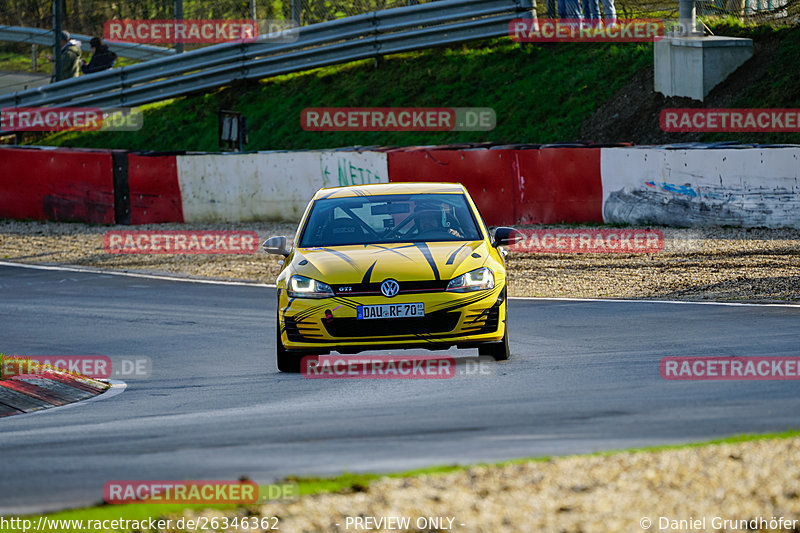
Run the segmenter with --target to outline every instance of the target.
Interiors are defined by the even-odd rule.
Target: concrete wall
[[[309,200],[319,188],[345,185],[388,182],[388,175],[386,154],[377,152],[275,152],[277,153],[196,155],[176,156],[183,212],[185,222],[235,222],[265,220],[299,220]]]
[[[672,150],[655,147],[651,148],[605,148],[601,157],[601,174],[603,186],[603,215],[605,223],[621,222],[633,224],[657,224],[681,226],[727,225],[749,227],[800,227],[800,148],[714,149]]]

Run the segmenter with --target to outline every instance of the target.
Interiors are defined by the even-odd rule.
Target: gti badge
[[[390,298],[396,295],[399,291],[399,286],[398,282],[392,279],[387,279],[382,283],[380,287],[381,293],[385,296]]]

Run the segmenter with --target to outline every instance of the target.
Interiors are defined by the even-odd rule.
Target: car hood
[[[296,249],[292,262],[292,270],[296,273],[331,284],[370,283],[380,282],[390,277],[399,281],[436,280],[448,280],[481,266],[486,262],[489,256],[486,241],[473,241],[375,244],[306,248]]]

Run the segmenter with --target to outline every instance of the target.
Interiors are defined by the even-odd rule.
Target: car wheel
[[[508,326],[506,322],[505,332],[503,338],[501,341],[484,344],[478,348],[479,355],[484,356],[491,356],[497,361],[509,360],[510,354],[508,339]]]

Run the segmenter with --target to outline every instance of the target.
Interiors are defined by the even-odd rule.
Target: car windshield
[[[478,240],[482,237],[464,194],[409,194],[401,195],[361,196],[318,200],[314,204],[300,240],[300,247],[401,242]]]

